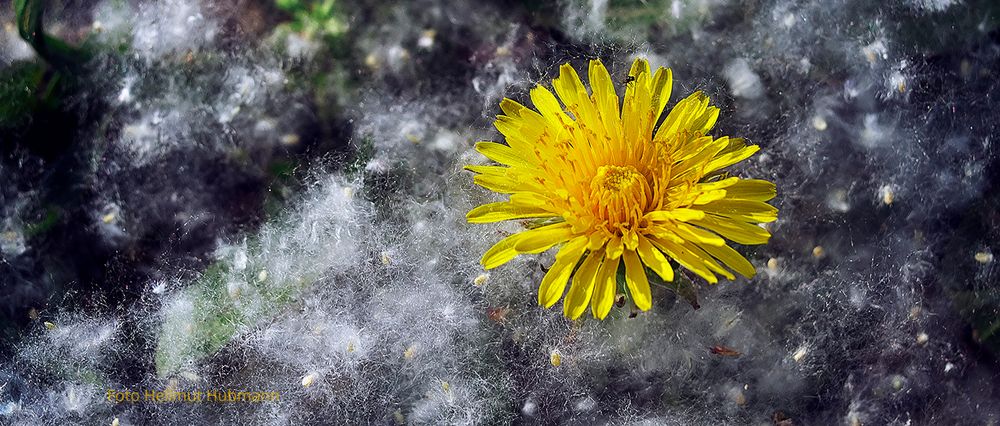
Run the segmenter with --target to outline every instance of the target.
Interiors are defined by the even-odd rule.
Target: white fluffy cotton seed
[[[723,74],[729,84],[730,90],[734,96],[749,99],[756,99],[762,96],[764,92],[763,85],[760,78],[750,67],[747,61],[742,58],[738,58],[729,62],[723,69]]]
[[[837,189],[832,191],[827,198],[827,206],[834,211],[843,213],[850,210],[851,206],[848,200],[848,195],[846,190],[841,189]]]
[[[417,46],[422,49],[427,50],[433,47],[436,34],[436,31],[432,29],[427,30],[423,31],[417,42]]]
[[[524,402],[521,410],[522,414],[529,417],[533,417],[537,413],[538,405],[533,400],[529,399]]]
[[[598,407],[598,403],[592,396],[588,396],[578,400],[574,407],[577,412],[589,412],[594,410]]]

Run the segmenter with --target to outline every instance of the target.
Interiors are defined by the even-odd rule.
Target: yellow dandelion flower
[[[769,240],[770,232],[755,224],[775,221],[778,210],[765,202],[776,196],[775,185],[769,181],[731,177],[721,170],[753,155],[759,148],[738,138],[707,136],[720,111],[709,104],[709,98],[698,91],[677,103],[660,123],[672,89],[672,71],[661,67],[652,73],[648,62],[640,58],[632,64],[622,104],[609,74],[599,59],[589,62],[590,94],[573,67],[565,63],[552,83],[556,95],[540,84],[529,92],[534,110],[505,98],[495,124],[507,143],[478,142],[475,149],[499,165],[467,166],[475,174],[475,183],[494,192],[509,194],[509,200],[477,206],[466,215],[470,224],[532,218],[531,227],[502,239],[484,254],[480,263],[487,269],[496,268],[520,254],[537,254],[559,245],[555,259],[539,286],[538,303],[549,308],[562,298],[572,275],[564,302],[564,315],[575,320],[590,306],[594,317],[604,319],[615,302],[618,269],[623,269],[625,286],[636,307],[647,311],[651,306],[651,294],[646,267],[667,282],[675,278],[670,259],[711,283],[718,282],[717,274],[732,280],[735,272],[750,278],[756,270],[743,256],[727,245],[726,239],[739,244],[763,244]]]

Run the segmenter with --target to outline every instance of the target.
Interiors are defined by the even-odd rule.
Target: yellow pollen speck
[[[894,375],[891,379],[891,384],[894,390],[898,391],[902,389],[905,384],[905,379],[903,376],[899,375]]]
[[[475,277],[473,281],[473,284],[480,287],[484,285],[488,280],[490,276],[491,275],[487,273],[483,273]]]
[[[118,417],[114,417],[111,423],[111,426],[118,426],[120,425],[120,421],[119,421]]]
[[[268,277],[268,273],[266,269],[262,269],[258,274],[257,278],[257,282],[261,282],[265,281]]]
[[[891,185],[883,185],[879,190],[884,205],[891,205],[894,201],[895,194]]]
[[[373,69],[377,68],[380,64],[379,58],[373,53],[371,53],[366,56],[364,61],[365,65],[372,69]]]
[[[974,258],[978,263],[985,264],[992,262],[994,257],[992,253],[984,251],[975,253]]]
[[[115,213],[112,212],[107,214],[102,217],[102,222],[106,224],[110,224],[114,221],[116,217]]]
[[[416,345],[410,345],[403,353],[404,358],[407,359],[413,359],[416,355]]]
[[[298,134],[290,133],[291,134],[286,134],[281,137],[280,142],[284,145],[288,146],[292,146],[296,145],[300,142],[301,138]]]
[[[929,336],[927,333],[921,332],[916,337],[916,343],[920,345],[922,345],[926,344],[929,340]]]
[[[388,252],[384,251],[383,250],[380,254],[380,259],[382,264],[387,266],[391,264],[391,259],[389,256]]]
[[[825,255],[825,249],[821,246],[818,246],[818,245],[813,248],[812,253],[813,257],[817,259],[822,259]]]
[[[559,367],[561,364],[561,353],[557,350],[553,350],[550,354],[549,360],[551,365],[555,367]]]
[[[355,345],[353,341],[349,341],[347,347],[347,352],[349,353],[353,353],[355,350]]]
[[[53,330],[57,327],[56,326],[55,324],[51,322],[46,321],[42,323],[44,324],[44,326],[49,330]]]
[[[793,353],[792,358],[795,362],[799,363],[800,362],[804,359],[808,352],[808,348],[804,346],[801,346]]]
[[[314,383],[317,378],[317,374],[315,373],[310,373],[301,378],[301,385],[305,388],[307,388],[314,384]]]
[[[815,115],[812,119],[812,124],[815,129],[819,131],[825,131],[828,126],[827,122],[823,116],[819,115]]]
[[[446,381],[442,381],[441,383],[441,387],[444,392],[448,393],[451,391],[451,387],[449,383]]]
[[[767,263],[767,267],[770,272],[775,273],[778,271],[779,263],[778,259],[776,258],[770,258]]]

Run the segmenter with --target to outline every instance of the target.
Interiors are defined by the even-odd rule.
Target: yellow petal
[[[669,221],[674,220],[684,222],[704,218],[705,212],[698,210],[683,208],[679,208],[671,210],[659,210],[648,213],[644,216],[647,220],[660,222],[661,221]]]
[[[627,85],[622,108],[622,121],[624,129],[624,137],[626,141],[638,141],[651,136],[654,123],[650,108],[652,94],[649,92],[650,80],[649,66],[647,62],[636,60],[629,75],[635,79]]]
[[[524,190],[526,185],[516,180],[505,176],[501,176],[484,174],[474,176],[474,183],[493,192],[509,194]]]
[[[717,235],[709,231],[682,223],[676,223],[674,229],[677,234],[685,240],[714,246],[720,246],[725,245],[725,240]]]
[[[677,103],[672,109],[654,136],[654,140],[664,140],[675,134],[684,131],[705,133],[702,130],[708,122],[712,114],[708,107],[709,101],[708,97],[698,90],[683,100]],[[717,118],[718,112],[714,113]]]
[[[563,119],[568,118],[565,114],[562,107],[557,99],[548,89],[541,85],[537,85],[529,93],[531,99],[534,106],[546,120],[554,124],[561,124]]]
[[[696,205],[703,205],[715,201],[721,200],[725,198],[727,194],[727,190],[723,189],[717,189],[702,192],[696,196],[692,203]]]
[[[577,72],[570,64],[566,63],[561,66],[559,76],[553,80],[553,87],[567,109],[575,115],[577,123],[594,123],[597,119],[596,110],[590,99],[586,88],[583,84]]]
[[[584,236],[579,236],[571,240],[560,249],[556,256],[555,260],[544,277],[539,287],[538,302],[545,307],[549,308],[555,304],[563,295],[568,279],[574,268],[578,263],[586,248],[587,238]]]
[[[595,281],[595,287],[591,305],[592,315],[596,318],[602,320],[607,316],[614,303],[617,287],[617,272],[621,257],[616,257],[612,259],[605,259],[598,271]]]
[[[514,247],[515,244],[523,238],[523,232],[511,235],[501,240],[495,244],[488,250],[484,254],[480,262],[485,269],[493,269],[513,259],[518,254]]]
[[[590,301],[593,292],[596,274],[604,255],[603,250],[599,250],[590,253],[573,276],[570,289],[564,300],[564,315],[569,318],[574,320],[580,317],[587,307]]]
[[[684,159],[671,170],[672,177],[671,184],[675,185],[684,180],[689,180],[688,174],[692,173],[696,173],[695,177],[699,178],[707,172],[704,166],[707,161],[718,154],[725,147],[729,139],[725,137],[713,140],[710,136],[705,136],[695,140],[693,144],[697,149],[694,154],[689,156]]]
[[[750,245],[766,243],[770,237],[770,233],[766,230],[758,226],[724,217],[713,215],[706,215],[705,218],[689,221],[689,223],[708,229],[728,239],[737,243]]]
[[[504,98],[500,103],[500,107],[504,114],[513,117],[520,117],[525,110],[528,110],[528,108],[517,102],[513,100],[508,98]]]
[[[704,182],[696,184],[694,188],[695,191],[710,191],[720,189],[727,189],[732,186],[738,183],[741,179],[737,177],[732,177],[720,180],[711,182]]]
[[[726,245],[720,246],[714,246],[699,244],[699,246],[709,254],[720,260],[727,266],[736,272],[748,278],[752,278],[756,272],[754,266],[735,250]]]
[[[773,199],[776,195],[776,187],[774,183],[765,180],[749,179],[741,179],[733,185],[727,188],[727,198],[748,200],[761,201],[767,201]]]
[[[538,228],[523,232],[526,236],[515,244],[515,249],[521,253],[528,253],[532,254],[544,252],[556,244],[569,240],[573,236],[571,226],[567,223],[563,222],[544,226]]]
[[[759,146],[755,145],[749,145],[735,151],[723,154],[716,157],[705,166],[705,173],[707,173],[726,167],[744,160],[751,156],[759,150]]]
[[[611,77],[604,65],[600,60],[596,59],[590,61],[590,66],[588,74],[591,87],[594,95],[596,106],[607,134],[618,149],[621,149],[622,125],[619,108],[619,100]]]
[[[730,280],[734,280],[736,276],[719,264],[711,255],[706,252],[697,244],[693,241],[686,241],[678,245],[684,249],[691,253],[694,257],[702,261],[707,268],[715,273],[722,275]]]
[[[652,100],[652,106],[654,110],[653,121],[657,122],[665,107],[669,100],[672,89],[672,70],[667,68],[659,67],[653,75],[651,86]]]
[[[705,264],[705,262],[689,250],[678,244],[666,239],[654,237],[650,239],[654,245],[676,261],[682,266],[700,276],[710,283],[714,284],[718,282],[718,278],[713,274]]]
[[[514,149],[507,145],[494,142],[482,141],[475,144],[475,149],[488,158],[499,163],[511,166],[516,166],[534,169],[535,165],[530,163]]]
[[[608,239],[606,246],[606,258],[610,259],[618,257],[623,253],[624,247],[622,238],[614,236]]]
[[[479,206],[469,211],[466,216],[469,223],[489,223],[507,220],[528,218],[549,217],[556,216],[552,212],[536,207],[530,207],[513,204],[509,202],[497,202]]]
[[[623,254],[626,275],[626,283],[633,301],[640,310],[647,311],[651,306],[651,292],[648,280],[643,266],[636,252],[631,250],[627,250]]]
[[[541,208],[548,206],[552,206],[552,202],[546,197],[540,194],[533,192],[520,192],[511,195],[510,199],[510,203],[519,206]]]
[[[704,205],[696,206],[692,208],[714,214],[748,222],[753,222],[766,223],[776,220],[778,209],[768,204],[758,201],[746,200],[727,199],[710,202]]]
[[[674,276],[672,268],[668,261],[660,250],[653,246],[649,239],[642,235],[639,235],[638,253],[643,263],[648,267],[659,275],[663,280],[668,282],[672,281]]]

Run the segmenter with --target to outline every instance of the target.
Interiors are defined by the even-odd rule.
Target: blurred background
[[[997,130],[1000,119],[1000,3],[987,0],[807,1],[665,0],[457,1],[263,0],[13,0],[0,9],[0,424],[745,424],[766,425],[999,424],[1000,273],[993,253],[1000,249]],[[502,140],[491,124],[505,96],[529,105],[527,91],[551,80],[566,61],[583,71],[589,59],[600,58],[622,84],[635,57],[674,69],[673,102],[702,89],[722,111],[714,135],[744,137],[762,150],[731,172],[777,182],[779,215],[768,246],[736,247],[757,266],[757,277],[675,292],[655,287],[653,310],[636,315],[624,306],[605,321],[570,321],[535,304],[537,285],[553,255],[525,256],[488,273],[477,264],[481,254],[519,224],[467,225],[465,211],[500,197],[475,186],[462,165],[485,162],[472,148],[477,140]],[[245,403],[115,403],[104,398],[107,390],[213,390],[280,391],[280,401]]]

